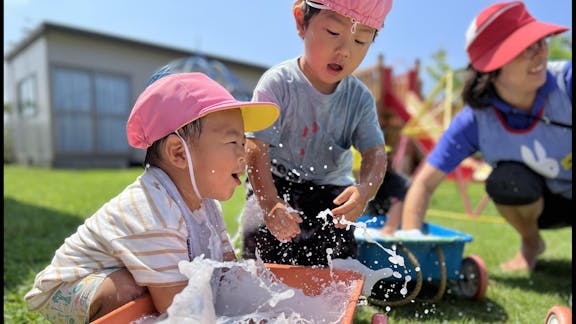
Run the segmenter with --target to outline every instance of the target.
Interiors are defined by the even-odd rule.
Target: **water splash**
[[[374,243],[388,254],[391,256],[387,259],[393,264],[398,265],[405,268],[405,263],[403,257],[397,254],[395,249],[390,249],[385,247],[375,240],[369,233],[367,229],[367,224],[371,222],[377,222],[375,217],[365,222],[352,222],[348,220],[343,217],[339,219],[334,217],[333,220],[334,224],[339,223],[347,226],[346,229],[349,230],[351,226],[356,227],[365,238],[367,242]],[[333,217],[333,215],[330,209],[326,209],[318,214],[317,218],[323,218],[327,223],[327,216],[329,215]]]
[[[287,286],[258,260],[247,260],[222,262],[206,259],[201,255],[190,262],[184,261],[179,262],[179,270],[189,278],[189,283],[180,294],[176,295],[166,314],[153,319],[146,315],[137,322],[138,324],[159,323],[165,324],[198,323],[263,323],[277,324],[296,323],[340,323],[343,317],[352,292],[355,288],[357,281],[349,282],[334,280],[323,284],[321,293],[316,296],[308,296],[302,290]],[[213,274],[220,272],[215,269],[222,269],[222,275],[219,287],[214,295],[210,282]]]
[[[376,283],[380,280],[392,277],[399,278],[403,277],[401,273],[390,268],[382,268],[378,270],[372,270],[361,263],[357,260],[349,258],[345,260],[339,259],[331,260],[331,255],[328,254],[329,265],[331,268],[356,271],[365,275],[364,285],[361,293],[366,296],[370,296],[372,289]],[[367,230],[367,223],[376,222],[376,217],[366,222],[352,222],[342,217],[343,218],[338,219],[334,217],[330,209],[327,209],[321,212],[315,217],[324,220],[324,226],[329,223],[328,216],[333,217],[333,223],[339,223],[347,226],[346,229],[349,230],[351,226],[357,227],[356,229],[361,231],[367,241],[375,244],[385,251],[389,256],[388,260],[394,265],[398,265],[405,268],[404,258],[400,255],[398,255],[395,249],[389,249],[384,247],[371,236]],[[407,283],[411,280],[411,276],[406,276],[404,289]]]

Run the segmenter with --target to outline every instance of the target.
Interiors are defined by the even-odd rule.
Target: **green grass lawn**
[[[475,218],[463,214],[464,208],[456,184],[448,181],[443,183],[433,197],[426,221],[472,235],[474,239],[465,245],[464,256],[473,254],[481,257],[486,264],[490,277],[485,300],[471,301],[457,297],[448,290],[440,302],[435,304],[419,301],[389,308],[369,305],[359,305],[355,314],[355,323],[370,323],[371,315],[377,312],[386,312],[391,323],[542,323],[548,310],[555,305],[568,305],[571,292],[572,228],[542,232],[549,247],[539,261],[534,273],[522,272],[509,274],[499,271],[499,264],[514,255],[519,245],[519,239],[510,226],[503,222],[490,202],[480,216]],[[54,170],[8,166],[4,165],[4,323],[44,323],[41,317],[28,311],[22,297],[31,287],[35,275],[49,263],[55,251],[78,226],[104,203],[118,193],[141,173],[142,169],[108,170]],[[244,191],[241,187],[230,200],[223,203],[225,218],[231,237],[235,236],[238,226],[238,217],[244,202]],[[477,203],[483,195],[483,187],[479,184],[471,184],[468,189],[472,202]]]

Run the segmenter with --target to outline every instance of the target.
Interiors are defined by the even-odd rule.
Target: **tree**
[[[571,32],[568,36],[563,34],[551,38],[549,45],[549,60],[572,60],[572,37]]]
[[[452,85],[451,90],[452,94],[451,95],[453,106],[453,113],[457,112],[463,105],[460,95],[459,96],[465,80],[465,76],[466,68],[453,69],[446,61],[447,53],[442,47],[432,55],[434,65],[429,65],[425,67],[426,70],[433,80],[437,83],[443,83],[445,86],[446,78],[450,72]],[[443,90],[444,96],[446,96],[446,89]]]

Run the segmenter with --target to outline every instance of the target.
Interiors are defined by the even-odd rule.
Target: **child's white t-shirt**
[[[183,260],[188,261],[203,253],[206,258],[222,261],[224,253],[233,251],[223,219],[221,207],[218,201],[204,198],[200,209],[192,211],[185,205],[176,187],[167,175],[160,168],[150,167],[133,183],[127,187],[118,195],[105,204],[70,236],[56,252],[51,264],[36,276],[33,288],[25,296],[29,308],[33,310],[43,305],[60,283],[77,281],[90,274],[106,268],[127,268],[131,273],[138,284],[142,286],[168,286],[186,283],[188,278],[179,272],[178,263]]]

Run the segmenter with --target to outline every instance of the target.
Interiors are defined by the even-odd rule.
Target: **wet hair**
[[[304,27],[308,27],[311,19],[321,11],[321,9],[316,8],[312,7],[307,4],[306,4],[305,0],[296,0],[294,4],[294,7],[299,7],[303,11],[304,15],[303,21]],[[373,41],[374,41],[378,33],[377,29],[374,34]]]
[[[472,108],[477,109],[485,107],[490,104],[490,98],[497,96],[493,81],[500,74],[500,69],[489,72],[482,72],[478,71],[471,65],[469,65],[466,72],[468,75],[464,83],[461,95],[463,102]]]
[[[154,142],[151,146],[147,148],[144,162],[144,166],[149,165],[157,167],[162,158],[161,152],[167,138],[172,135],[176,135],[173,133],[171,133]],[[202,129],[202,118],[193,121],[180,128],[178,132],[183,139],[192,143],[196,142],[200,136]]]

